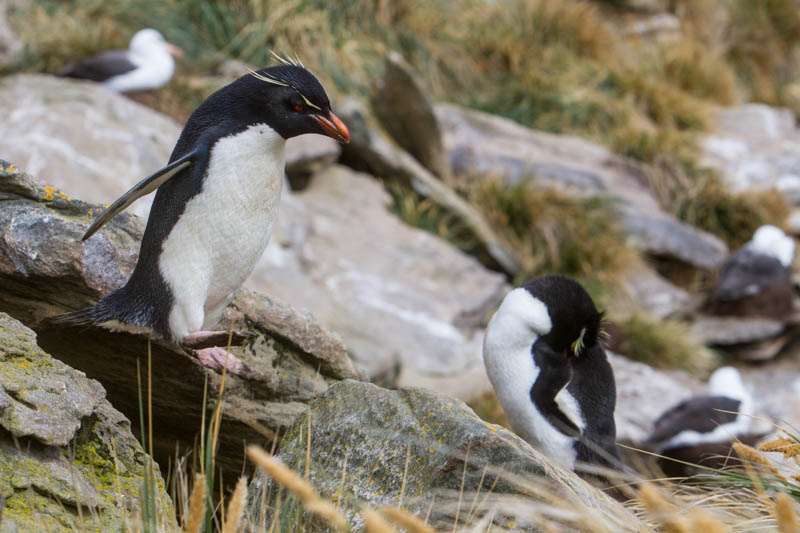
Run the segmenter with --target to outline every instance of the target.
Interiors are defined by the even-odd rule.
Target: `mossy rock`
[[[422,516],[429,514],[430,520],[443,530],[451,530],[457,511],[462,525],[467,514],[481,516],[480,501],[487,495],[526,495],[529,484],[544,484],[557,493],[568,492],[588,507],[624,513],[618,504],[571,472],[558,467],[508,430],[485,422],[461,401],[423,389],[388,390],[368,383],[346,380],[331,387],[310,404],[307,415],[300,417],[287,432],[281,444],[280,459],[303,476],[307,467],[310,480],[323,496],[343,503],[354,530],[363,527],[358,508],[365,504],[375,507],[400,505]],[[278,487],[258,476],[254,482],[256,488],[266,491],[267,501],[275,501]],[[282,516],[291,511],[292,499],[282,495]],[[314,523],[314,519],[306,516],[305,521]]]
[[[0,532],[72,530],[77,531],[117,531],[129,527],[139,515],[147,456],[130,431],[130,422],[105,400],[105,392],[100,384],[48,355],[37,346],[35,333],[6,314],[0,313],[0,391],[5,391],[0,406],[0,494],[5,499]],[[173,506],[165,491],[164,482],[154,464],[160,527],[163,531],[177,530]]]

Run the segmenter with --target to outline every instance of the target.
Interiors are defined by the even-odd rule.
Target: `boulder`
[[[0,400],[0,495],[5,501],[0,532],[56,530],[104,531],[128,529],[140,512],[143,481],[147,456],[132,434],[129,420],[110,405],[100,384],[52,357],[37,346],[35,333],[5,313],[0,313],[0,389],[7,391]],[[156,473],[159,530],[177,530],[172,503],[165,491],[165,483],[155,465]]]
[[[375,114],[381,125],[397,144],[413,156],[424,167],[445,182],[450,182],[450,162],[444,147],[441,129],[428,93],[423,88],[417,75],[398,52],[389,52],[386,56],[384,76],[373,89],[370,101]]]
[[[135,215],[121,214],[95,236],[82,244],[80,238],[100,206],[69,199],[57,191],[39,186],[6,162],[0,162],[0,309],[36,331],[40,344],[47,352],[102,383],[109,392],[109,400],[129,418],[138,424],[137,360],[145,370],[149,344],[144,337],[97,328],[58,328],[45,319],[56,313],[77,309],[91,304],[126,281],[134,265],[143,222]],[[305,409],[306,402],[338,379],[360,377],[340,339],[315,323],[312,318],[263,296],[241,291],[227,311],[222,326],[250,333],[244,346],[232,349],[250,368],[246,375],[226,377],[220,450],[216,462],[222,467],[239,471],[244,458],[243,441],[263,442]],[[201,366],[189,352],[168,343],[152,342],[152,361],[155,456],[163,464],[174,456],[176,442],[190,448],[202,422],[204,382],[208,381],[212,408],[221,383],[219,375]]]
[[[139,181],[165,164],[180,133],[180,126],[170,118],[94,83],[35,74],[17,74],[0,80],[0,158],[14,162],[31,173],[39,184],[51,186],[70,196],[86,201],[108,204]],[[147,213],[152,198],[140,200],[131,207],[131,212],[142,215]]]
[[[352,509],[364,502],[371,506],[400,505],[424,517],[430,511],[430,521],[443,530],[451,530],[457,512],[462,525],[469,515],[480,517],[491,513],[493,501],[504,496],[526,494],[535,501],[537,490],[529,487],[541,487],[555,498],[565,497],[572,507],[566,512],[589,508],[608,517],[611,530],[624,530],[623,523],[633,516],[619,504],[572,473],[552,463],[521,439],[503,428],[486,423],[460,401],[423,389],[386,390],[371,384],[345,380],[333,386],[310,404],[308,417],[301,417],[284,437],[279,458],[296,471],[307,469],[312,484],[326,497],[337,495],[347,501],[348,517],[355,528],[361,527],[360,518]],[[526,530],[534,513],[524,512],[516,518],[518,530]],[[253,480],[257,488],[269,490],[269,484],[260,476]],[[498,513],[498,521],[507,519]]]
[[[488,223],[476,209],[419,163],[416,159],[392,142],[375,124],[362,105],[353,98],[342,103],[339,108],[341,117],[351,130],[351,142],[343,147],[342,163],[385,180],[396,181],[411,188],[422,197],[429,198],[446,213],[452,216],[462,224],[470,239],[476,243],[477,253],[483,257],[486,263],[513,276],[520,272],[521,266],[512,249],[499,239]]]
[[[316,176],[305,192],[284,195],[275,232],[266,252],[250,278],[249,285],[285,301],[298,308],[308,308],[321,323],[342,335],[355,360],[373,377],[389,377],[398,365],[400,385],[426,385],[464,397],[487,390],[489,385],[483,370],[482,348],[483,327],[508,288],[502,275],[487,270],[478,261],[426,231],[409,227],[390,212],[391,199],[378,180],[342,166],[334,166]]]
[[[721,348],[743,361],[761,361],[771,359],[776,356],[791,338],[791,331],[784,320],[760,317],[718,316],[699,315],[692,324],[692,333],[700,340],[707,345]]]
[[[734,192],[775,188],[783,193],[785,199],[792,205],[800,205],[800,129],[796,126],[794,115],[790,109],[774,108],[764,104],[747,104],[742,106],[722,109],[718,113],[713,132],[702,140],[703,164],[719,170],[722,177]]]
[[[612,199],[618,207],[624,227],[632,235],[632,243],[645,253],[676,259],[700,269],[713,270],[721,264],[727,255],[727,247],[719,238],[677,220],[662,209],[650,188],[644,168],[634,161],[612,153],[602,146],[574,136],[553,134],[530,129],[504,118],[447,104],[438,104],[435,109],[444,130],[445,146],[450,156],[454,173],[467,187],[472,180],[483,179],[487,176],[498,178],[510,186],[525,181],[540,187],[554,187],[579,195],[603,196]]]
[[[640,444],[650,435],[654,423],[661,414],[678,403],[695,394],[702,393],[705,389],[704,384],[683,371],[657,370],[650,366],[607,351],[607,355],[614,372],[617,391],[617,402],[615,412],[615,419],[618,442]]]
[[[614,298],[613,312],[620,315],[628,315],[640,312],[661,319],[676,316],[681,316],[693,310],[698,302],[688,292],[663,278],[648,264],[640,260],[633,260],[618,278],[621,294]]]

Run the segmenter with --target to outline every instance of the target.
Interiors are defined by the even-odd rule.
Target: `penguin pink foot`
[[[216,346],[193,350],[194,354],[203,365],[220,373],[226,368],[229,373],[240,376],[249,369],[247,365],[234,355],[226,350]]]

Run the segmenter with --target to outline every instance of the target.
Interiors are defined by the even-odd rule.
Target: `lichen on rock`
[[[119,529],[139,512],[143,479],[147,457],[141,446],[131,433],[129,421],[105,400],[105,391],[100,384],[52,357],[37,346],[35,333],[6,314],[0,312],[0,390],[6,390],[5,400],[0,399],[0,495],[6,500],[0,532],[56,530],[103,531]],[[173,506],[165,491],[163,480],[159,473],[157,499],[161,522],[166,530],[176,529]]]

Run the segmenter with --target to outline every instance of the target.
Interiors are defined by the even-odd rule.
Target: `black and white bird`
[[[688,472],[682,462],[715,466],[718,460],[724,462],[729,455],[732,442],[738,439],[751,442],[764,435],[759,432],[753,417],[753,400],[744,385],[738,370],[730,366],[717,369],[709,379],[708,394],[690,397],[664,412],[655,422],[653,430],[644,447],[648,450],[668,458],[658,462],[667,475],[683,476]]]
[[[165,41],[164,37],[156,29],[148,28],[139,31],[132,37],[128,50],[113,50],[96,55],[69,66],[59,72],[59,76],[95,81],[116,92],[125,92],[160,88],[170,80],[175,70],[175,63],[173,57],[182,55],[182,49]]]
[[[508,293],[488,325],[484,345],[484,362],[492,385],[514,431],[553,460],[571,469],[579,462],[616,466],[618,461],[614,415],[616,400],[616,388],[612,369],[598,340],[602,317],[589,295],[579,283],[565,276],[551,275],[524,284]]]
[[[718,314],[757,314],[764,315],[775,314],[779,317],[784,317],[791,312],[793,294],[790,269],[794,258],[795,244],[794,240],[777,227],[770,225],[763,225],[756,230],[751,240],[731,255],[722,268],[715,294],[714,311]],[[762,294],[766,301],[761,301],[752,297]],[[743,300],[746,309],[739,305]]]
[[[285,64],[247,74],[211,95],[192,114],[181,133],[167,166],[141,181],[106,209],[85,232],[84,241],[138,198],[157,189],[145,230],[136,267],[126,285],[97,302],[93,307],[53,317],[52,321],[64,325],[94,324],[111,328],[145,333],[190,346],[220,333],[206,331],[217,324],[223,311],[253,269],[268,242],[276,218],[284,175],[284,147],[288,138],[308,133],[324,134],[344,143],[349,142],[349,130],[331,110],[327,94],[316,78],[299,64]],[[219,347],[196,350],[201,362],[218,369],[230,354]],[[230,369],[238,368],[234,357]]]

